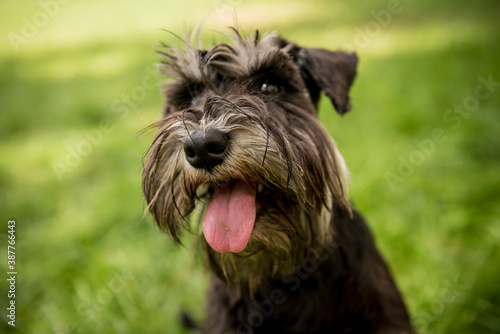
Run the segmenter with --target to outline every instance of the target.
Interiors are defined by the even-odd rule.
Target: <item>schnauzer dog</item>
[[[355,53],[300,47],[272,33],[262,37],[258,32],[243,38],[235,28],[228,36],[232,43],[217,45],[210,50],[197,49],[188,42],[183,50],[166,46],[161,49],[162,60],[161,73],[176,79],[165,88],[166,104],[161,119],[153,125],[158,131],[144,158],[143,191],[150,211],[158,225],[178,243],[183,228],[196,233],[212,277],[208,295],[208,312],[206,324],[200,330],[205,333],[413,333],[408,314],[397,288],[364,220],[355,210],[347,198],[348,173],[344,160],[325,129],[317,120],[317,105],[322,91],[341,115],[350,110],[349,89],[356,75],[357,57]],[[198,224],[187,219],[193,211],[199,214]]]

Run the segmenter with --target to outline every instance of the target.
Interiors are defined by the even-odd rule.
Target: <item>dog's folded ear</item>
[[[351,109],[349,94],[349,90],[355,78],[358,59],[357,55],[353,52],[349,53],[339,50],[335,51],[331,51],[323,49],[307,48],[302,48],[292,44],[282,39],[281,44],[293,58],[300,69],[302,78],[309,92],[312,101],[316,107],[320,96],[320,92],[324,91],[326,95],[330,98],[337,112],[342,115]]]
[[[326,95],[330,98],[337,112],[342,115],[351,109],[351,105],[349,95],[349,90],[356,75],[356,70],[358,59],[356,53],[348,53],[341,51],[332,51],[321,49],[315,49],[303,48],[297,53],[301,62],[300,67],[302,76],[310,93],[314,104],[317,105],[319,97],[320,90],[324,91]]]

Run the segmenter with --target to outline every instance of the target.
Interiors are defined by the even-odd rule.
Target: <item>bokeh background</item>
[[[185,236],[186,248],[176,248],[154,225],[150,216],[143,217],[144,204],[140,188],[141,156],[153,138],[151,133],[140,135],[140,131],[159,117],[163,102],[158,85],[163,79],[156,72],[155,46],[161,41],[176,45],[176,39],[162,29],[181,34],[205,18],[204,44],[224,39],[214,31],[234,24],[234,12],[242,29],[278,30],[283,36],[305,46],[355,50],[360,58],[359,75],[352,89],[353,110],[343,117],[338,116],[326,99],[321,103],[320,117],[340,147],[352,172],[351,198],[368,219],[382,251],[388,261],[408,305],[413,320],[420,333],[500,333],[500,74],[499,1],[406,0],[396,1],[285,0],[261,1],[223,0],[147,0],[141,1],[95,0],[52,0],[30,1],[1,0],[0,7],[0,293],[1,333],[13,330],[7,323],[7,220],[16,219],[16,258],[18,275],[16,289],[17,332],[22,333],[186,333],[179,323],[179,310],[188,310],[200,322],[204,317],[204,294],[209,276],[189,246],[194,237]]]

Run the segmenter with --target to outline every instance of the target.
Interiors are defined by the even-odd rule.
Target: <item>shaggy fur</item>
[[[162,73],[176,80],[164,89],[167,101],[162,118],[156,123],[157,133],[145,159],[143,178],[143,188],[148,207],[158,225],[178,243],[183,228],[199,234],[201,223],[192,225],[188,217],[197,207],[201,221],[215,189],[231,182],[243,182],[254,188],[256,193],[256,218],[249,242],[240,253],[220,253],[212,249],[201,233],[200,242],[206,262],[214,276],[209,293],[209,315],[203,333],[412,333],[405,307],[383,260],[376,249],[367,226],[352,207],[347,198],[348,172],[343,159],[327,132],[317,119],[317,104],[322,90],[330,99],[341,115],[350,109],[348,92],[356,74],[357,56],[353,53],[301,48],[273,34],[260,38],[258,33],[244,38],[235,30],[230,36],[232,44],[220,44],[209,50],[200,50],[187,43],[185,49],[164,47]],[[197,133],[205,133],[214,129],[226,134],[229,142],[223,161],[213,166],[195,166],[187,160],[186,144]]]

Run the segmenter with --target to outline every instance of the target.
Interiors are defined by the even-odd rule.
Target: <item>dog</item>
[[[188,42],[180,49],[164,45],[159,52],[162,58],[161,73],[175,79],[164,88],[166,102],[161,119],[151,126],[158,132],[143,159],[143,192],[147,206],[158,226],[179,244],[182,230],[189,230],[199,236],[199,247],[211,274],[208,301],[207,322],[199,329],[204,333],[382,333],[406,334],[414,333],[402,298],[364,220],[349,201],[347,195],[349,176],[345,162],[328,133],[318,120],[318,103],[322,91],[331,101],[336,111],[342,115],[351,109],[349,91],[356,75],[358,59],[355,53],[301,47],[272,33],[262,36],[257,32],[243,35],[235,28],[226,34],[229,40],[208,50],[197,48]],[[188,218],[193,211],[199,213],[198,223]]]

